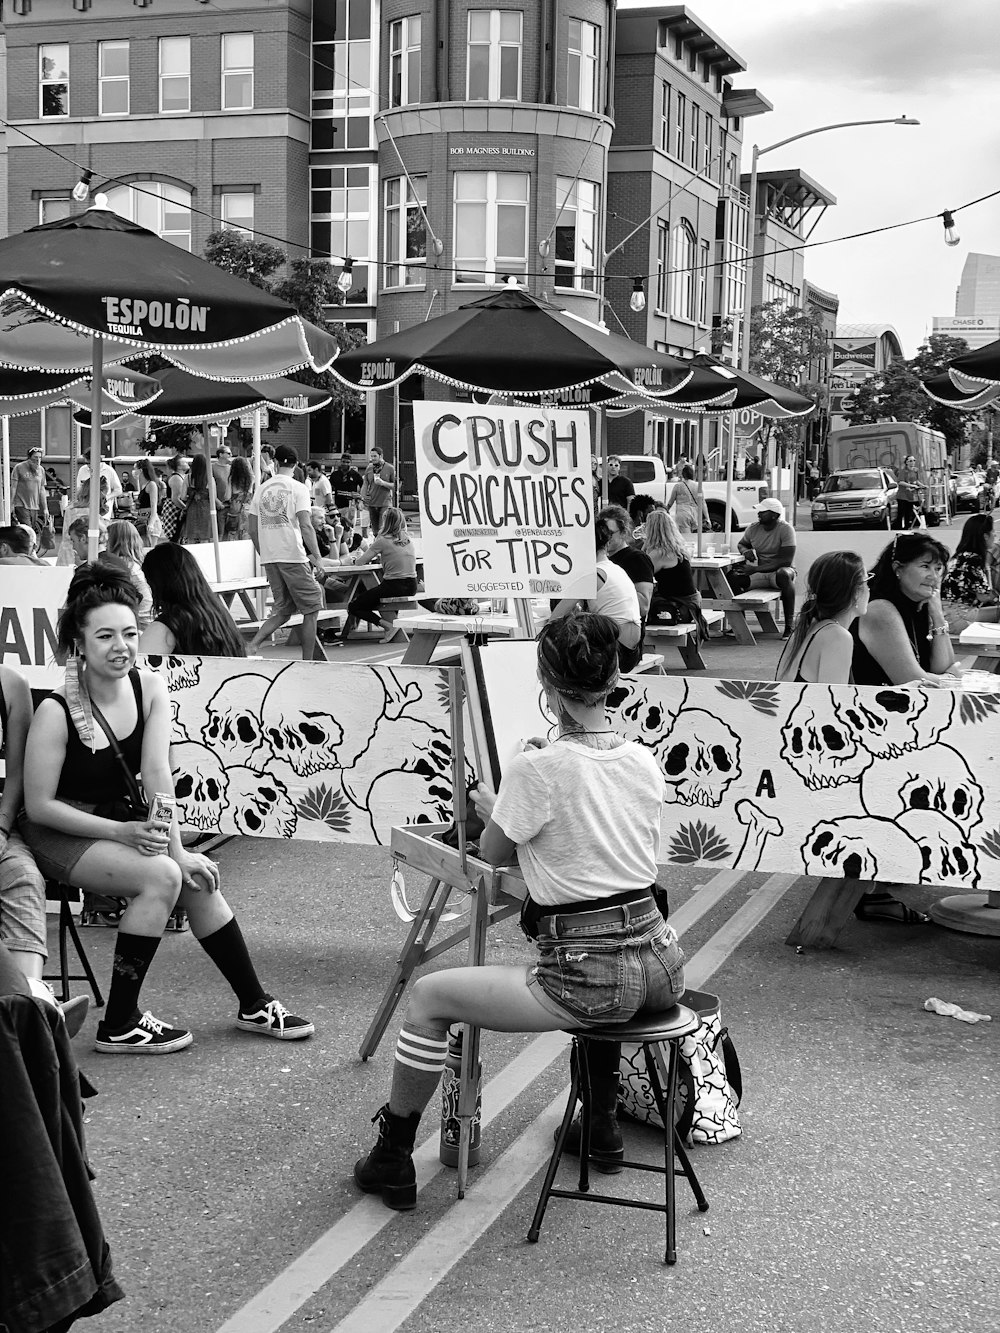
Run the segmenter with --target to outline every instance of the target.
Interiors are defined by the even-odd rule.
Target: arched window
[[[674,317],[693,321],[695,317],[695,270],[697,250],[697,239],[693,228],[686,218],[680,218],[674,227],[671,238],[671,260],[672,282],[670,286],[670,314]]]
[[[112,211],[149,229],[165,240],[189,251],[192,247],[191,222],[191,195],[189,191],[165,181],[141,181],[134,184],[115,187],[107,192],[109,204]]]

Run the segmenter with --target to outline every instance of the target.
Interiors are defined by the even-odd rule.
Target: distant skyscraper
[[[985,316],[1000,317],[1000,256],[970,253],[967,257],[956,296],[955,316]]]

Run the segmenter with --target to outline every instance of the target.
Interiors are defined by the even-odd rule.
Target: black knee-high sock
[[[103,1021],[111,1031],[115,1031],[124,1027],[132,1020],[138,1008],[139,993],[149,967],[160,943],[160,936],[142,936],[130,934],[119,930],[116,941],[112,972],[112,980]]]
[[[227,924],[198,941],[235,992],[242,1010],[248,1010],[260,1000],[264,992],[256,973],[238,922],[234,916]]]

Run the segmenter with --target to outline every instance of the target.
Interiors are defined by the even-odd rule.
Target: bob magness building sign
[[[484,146],[476,145],[451,147],[450,151],[451,155],[494,157],[535,157],[535,149],[524,147],[496,146]]]

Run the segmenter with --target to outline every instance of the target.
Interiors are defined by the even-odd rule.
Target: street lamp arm
[[[902,117],[842,122],[824,125],[798,133],[783,140],[762,148],[755,147],[756,156],[759,156],[801,139],[836,129],[871,125],[888,124],[911,125],[915,126],[921,123],[917,120],[903,116]]]

